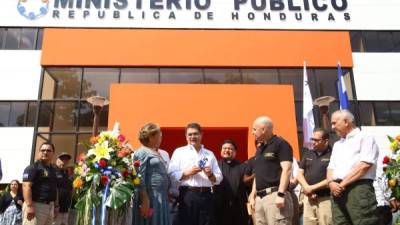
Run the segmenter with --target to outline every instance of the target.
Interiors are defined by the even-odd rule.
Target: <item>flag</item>
[[[313,111],[313,107],[312,98],[308,82],[307,72],[306,68],[306,64],[304,61],[303,78],[303,147],[310,149],[312,149],[312,143],[310,139],[311,139],[313,131],[315,127]]]
[[[342,70],[339,61],[338,66],[338,92],[340,105],[340,109],[350,109],[350,105],[347,94],[345,82],[343,76]]]

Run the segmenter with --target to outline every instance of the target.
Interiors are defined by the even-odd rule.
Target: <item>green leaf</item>
[[[119,208],[130,199],[134,190],[134,185],[125,181],[120,181],[122,182],[117,182],[114,186],[110,188],[110,193],[106,200],[106,206],[115,209]]]
[[[391,136],[387,135],[388,138],[390,142],[393,142],[394,140]]]

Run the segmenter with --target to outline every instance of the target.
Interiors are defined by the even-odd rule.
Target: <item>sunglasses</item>
[[[52,152],[54,150],[50,149],[41,149],[40,152]]]
[[[309,139],[312,141],[318,142],[322,140],[324,139],[311,138]]]

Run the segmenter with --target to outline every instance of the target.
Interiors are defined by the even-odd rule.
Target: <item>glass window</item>
[[[85,153],[85,155],[88,149],[87,146],[90,145],[90,137],[93,135],[89,134],[80,134],[78,135],[77,148],[77,156],[81,153]]]
[[[0,49],[4,48],[3,47],[4,41],[3,43],[4,39],[6,33],[6,29],[4,28],[0,28]]]
[[[244,84],[279,84],[278,71],[277,69],[242,69],[242,73],[243,81]]]
[[[91,104],[87,102],[83,102],[81,103],[80,114],[80,121],[79,130],[82,131],[87,131],[91,132],[92,130],[94,116]],[[100,122],[98,130],[99,132],[103,130],[107,130],[108,123],[109,107],[108,105],[107,105],[103,107],[103,108],[100,115]]]
[[[0,102],[0,127],[3,127],[8,126],[9,117],[10,113],[11,105],[9,102]]]
[[[79,68],[46,68],[44,75],[42,94],[42,99],[78,99],[80,94],[79,94],[81,83],[81,74],[82,70]]]
[[[22,28],[22,32],[21,33],[19,49],[29,49],[27,50],[34,49],[35,47],[35,42],[37,33],[37,29],[35,28]]]
[[[290,84],[292,85],[294,90],[294,94],[295,100],[302,100],[303,96],[303,69],[280,69],[279,72],[280,72],[281,84]]]
[[[301,101],[296,101],[295,104],[296,121],[298,131],[302,131],[303,129],[302,125],[303,123],[303,102]]]
[[[372,102],[359,102],[359,108],[361,124],[363,126],[374,126],[376,125],[374,111]]]
[[[316,79],[316,86],[318,91],[318,95],[313,95],[314,99],[315,98],[322,96],[332,96],[336,98],[338,98],[337,82],[338,78],[338,73],[337,69],[315,69]]]
[[[358,31],[351,31],[350,34],[351,42],[352,52],[365,52],[365,48],[364,46],[362,32]]]
[[[73,163],[73,159],[75,158],[76,135],[74,134],[51,134],[50,137],[51,141],[54,145],[55,146],[55,150],[54,161],[58,155],[62,152],[66,152],[72,156],[72,161],[71,159],[70,163]]]
[[[376,124],[377,125],[390,125],[390,115],[389,106],[387,102],[375,102],[374,104],[375,108]]]
[[[393,42],[391,32],[383,31],[367,31],[369,32],[364,32],[366,40],[367,50],[369,52],[391,52],[393,48]]]
[[[397,32],[392,32],[393,38],[392,36],[393,40],[393,51],[396,52],[400,52],[400,31],[395,31]]]
[[[8,28],[7,31],[5,43],[5,49],[9,49],[14,50],[12,49],[17,49],[19,48],[20,36],[21,29],[19,28]]]
[[[118,83],[119,69],[117,68],[85,68],[82,83],[83,81],[82,88],[82,98],[85,99],[94,95],[99,95],[109,100],[109,91],[111,83]]]
[[[29,102],[28,109],[27,122],[26,126],[31,126],[31,127],[35,126],[36,118],[37,107],[37,103],[35,102]]]
[[[200,84],[204,83],[203,78],[203,73],[201,69],[196,69],[176,68],[161,68],[160,71],[160,83],[177,83],[196,84]]]
[[[11,110],[9,122],[9,126],[24,126],[25,124],[27,108],[27,103],[25,102],[15,102],[11,103]]]
[[[121,76],[120,83],[159,83],[159,73],[158,69],[154,68],[125,68],[121,69]]]
[[[204,70],[205,76],[205,83],[225,84],[238,84],[242,83],[242,81],[240,73],[238,69],[206,69]]]
[[[43,33],[43,28],[39,28],[38,31],[38,33],[36,43],[36,48],[34,48],[38,50],[42,49]]]
[[[39,132],[61,131],[65,131],[69,130],[72,131],[76,130],[77,120],[77,111],[78,113],[77,106],[78,104],[75,102],[42,102],[40,106],[39,121]]]
[[[389,105],[390,103],[391,117],[392,123],[389,125],[400,125],[400,102],[390,102]]]

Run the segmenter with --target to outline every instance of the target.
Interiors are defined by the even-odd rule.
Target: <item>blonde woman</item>
[[[142,145],[139,149],[135,151],[134,160],[140,160],[140,166],[138,172],[141,176],[141,183],[139,186],[139,195],[135,206],[134,213],[133,224],[138,225],[170,225],[170,214],[168,196],[168,179],[166,167],[166,163],[161,156],[158,150],[162,139],[162,134],[159,126],[152,123],[148,123],[141,128],[139,132],[139,140]]]

